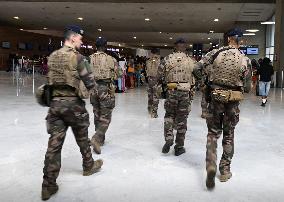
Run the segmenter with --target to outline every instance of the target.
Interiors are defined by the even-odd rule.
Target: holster
[[[49,85],[45,85],[44,88],[44,92],[42,96],[43,96],[43,100],[47,107],[50,107],[51,102],[53,97],[52,95],[53,91],[52,93],[53,89],[53,86]]]

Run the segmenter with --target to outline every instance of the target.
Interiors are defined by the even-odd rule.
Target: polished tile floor
[[[100,173],[87,177],[82,177],[81,156],[72,133],[69,129],[62,153],[62,166],[58,181],[61,190],[49,201],[68,202],[72,201],[109,202],[191,202],[199,201],[224,202],[256,201],[261,202],[282,202],[284,198],[283,186],[284,182],[284,94],[282,89],[272,89],[269,102],[265,108],[260,107],[260,99],[252,94],[248,95],[241,105],[240,121],[235,132],[235,154],[232,165],[233,178],[224,184],[216,180],[216,187],[214,191],[207,191],[205,185],[205,169],[206,125],[204,120],[200,118],[200,93],[196,94],[192,107],[192,111],[188,119],[188,129],[185,145],[188,152],[179,157],[174,156],[172,151],[167,155],[161,154],[161,148],[164,142],[163,137],[163,100],[159,106],[159,119],[151,119],[148,115],[146,109],[147,97],[144,87],[138,89],[130,90],[126,93],[117,95],[116,104],[111,125],[107,133],[106,143],[100,156],[93,154],[94,158],[103,158],[105,163]],[[36,103],[33,94],[33,81],[31,76],[20,75],[18,97],[17,93],[17,83],[13,78],[12,73],[0,72],[0,202],[16,201],[40,201],[43,162],[49,136],[46,132],[45,123],[45,117],[48,109],[40,106]],[[35,88],[44,82],[44,78],[36,75],[35,82]],[[92,109],[88,101],[87,106],[92,123],[93,119]],[[91,123],[89,130],[89,137],[94,131],[94,127]],[[221,153],[221,141],[220,139],[218,158]]]

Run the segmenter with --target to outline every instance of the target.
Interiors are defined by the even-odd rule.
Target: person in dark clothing
[[[257,74],[258,74],[260,78],[259,79],[259,92],[262,97],[262,102],[261,106],[265,107],[265,105],[267,102],[267,97],[270,89],[270,85],[272,76],[274,73],[273,67],[269,58],[264,58],[262,64],[261,63],[259,70],[258,68]]]

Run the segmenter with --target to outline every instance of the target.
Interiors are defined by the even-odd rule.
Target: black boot
[[[58,186],[57,184],[54,186],[49,186],[51,187],[47,186],[48,187],[44,186],[43,185],[42,190],[41,197],[43,201],[47,200],[54,194],[58,191]]]
[[[186,152],[185,148],[183,147],[178,147],[176,144],[175,149],[175,156],[178,156]]]
[[[166,154],[167,153],[169,152],[170,148],[173,144],[173,142],[171,141],[167,141],[164,145],[162,149],[162,153]]]
[[[212,166],[209,166],[207,169],[207,175],[206,182],[206,186],[208,190],[212,190],[215,186],[215,182],[216,168]]]

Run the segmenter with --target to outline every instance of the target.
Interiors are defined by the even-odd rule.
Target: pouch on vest
[[[186,91],[190,91],[191,89],[191,84],[189,83],[178,83],[177,86],[177,90]]]
[[[168,90],[177,89],[177,83],[168,83],[167,86]]]

